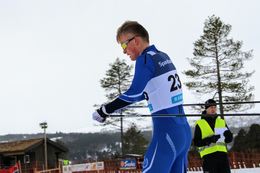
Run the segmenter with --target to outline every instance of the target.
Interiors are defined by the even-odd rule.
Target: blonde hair
[[[117,42],[122,34],[126,34],[131,33],[135,35],[144,38],[142,39],[149,43],[149,34],[147,30],[140,24],[136,21],[126,21],[118,28],[116,38]]]

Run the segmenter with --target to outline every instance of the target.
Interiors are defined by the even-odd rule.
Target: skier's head
[[[143,50],[149,46],[149,36],[148,32],[142,25],[135,21],[126,21],[118,28],[116,38],[117,41],[121,46],[123,48],[123,52],[129,56],[132,61],[136,60],[136,59],[143,51]]]
[[[205,103],[205,109],[207,114],[216,114],[216,101],[213,99],[208,99]]]

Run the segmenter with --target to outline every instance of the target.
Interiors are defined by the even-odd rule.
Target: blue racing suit
[[[191,131],[185,116],[181,117],[176,117],[172,114],[184,114],[183,105],[182,107],[183,102],[182,85],[174,65],[166,53],[158,51],[153,44],[145,49],[139,57],[137,57],[135,67],[135,72],[132,84],[128,90],[118,98],[105,106],[107,113],[111,113],[116,110],[138,101],[146,99],[148,103],[148,108],[152,114],[153,128],[153,138],[145,155],[143,165],[143,173],[184,173],[187,169],[187,153],[191,143]],[[160,114],[169,114],[169,117],[153,117],[153,115],[158,115]]]

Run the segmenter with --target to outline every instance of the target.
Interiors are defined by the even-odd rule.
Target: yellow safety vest
[[[227,150],[226,143],[222,142],[218,142],[216,143],[212,143],[208,146],[198,147],[198,151],[199,151],[201,158],[206,155],[219,151],[223,152],[227,152]],[[201,119],[196,122],[196,123],[199,127],[201,131],[202,139],[209,137],[215,134],[206,120],[202,119]],[[225,128],[226,126],[226,124],[224,120],[220,118],[217,118],[215,124],[215,129],[218,128]]]

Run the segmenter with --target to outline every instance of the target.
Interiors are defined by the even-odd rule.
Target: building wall
[[[44,147],[44,143],[42,143],[42,144],[25,153],[25,155],[29,155],[30,157],[30,163],[24,163],[24,159],[22,159],[21,164],[22,162],[22,166],[25,172],[28,173],[32,172],[32,168],[38,170],[38,171],[46,169],[45,168],[45,164]],[[48,165],[48,169],[58,168],[58,160],[59,158],[64,159],[63,156],[66,154],[62,153],[61,153],[60,149],[59,149],[48,143],[47,144],[47,151]],[[21,157],[24,158],[24,156]],[[60,153],[62,154],[59,154]]]
[[[48,169],[57,168],[58,166],[58,160],[59,158],[63,159],[64,154],[57,148],[52,145],[51,146],[48,142],[47,144],[47,151],[48,165]],[[44,148],[44,143],[38,147],[34,149],[35,155],[36,156],[35,159],[38,163],[37,164],[40,169],[40,167],[44,168],[45,163]]]

